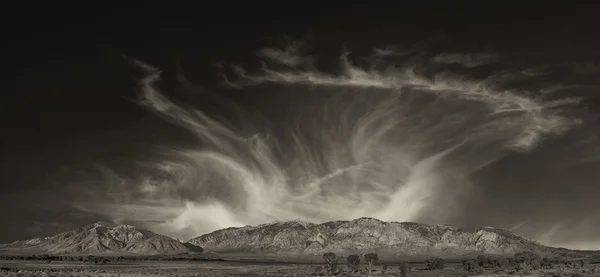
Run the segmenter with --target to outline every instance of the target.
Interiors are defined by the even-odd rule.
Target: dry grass
[[[182,277],[203,276],[316,276],[315,271],[317,265],[297,264],[259,264],[216,262],[193,263],[177,262],[141,262],[101,265],[92,265],[74,262],[70,263],[51,263],[28,261],[1,261],[0,266],[0,276],[8,276],[65,277],[107,277],[112,276],[159,277],[172,276]],[[482,274],[470,276],[494,277],[507,276],[554,277],[600,277],[600,266],[592,265],[582,268],[567,268],[563,267],[539,270],[526,273],[518,272],[511,268],[497,269],[486,269]],[[442,270],[422,270],[418,268],[412,271],[408,276],[420,277],[457,276],[469,276],[461,269],[459,264],[449,264],[447,268]],[[385,276],[401,276],[397,265],[389,265]],[[343,272],[337,276],[367,276],[366,272],[351,274],[346,272],[346,267],[342,265]],[[376,267],[371,276],[382,276],[380,267]]]

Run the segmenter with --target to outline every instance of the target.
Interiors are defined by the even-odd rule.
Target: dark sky
[[[533,150],[517,152],[496,145],[505,137],[504,129],[493,129],[484,142],[472,144],[448,156],[454,160],[435,173],[457,182],[468,178],[469,186],[457,185],[450,197],[468,197],[451,215],[441,215],[440,206],[427,206],[418,213],[403,212],[393,220],[412,219],[430,223],[495,226],[510,229],[552,245],[600,249],[600,237],[595,230],[600,227],[600,176],[597,169],[600,165],[598,75],[600,40],[595,34],[600,22],[592,16],[593,7],[582,6],[544,7],[510,4],[477,6],[424,3],[384,7],[365,3],[351,7],[319,8],[307,5],[191,6],[154,6],[89,8],[84,7],[5,10],[2,50],[2,118],[0,219],[4,222],[0,232],[0,242],[49,235],[99,220],[131,222],[184,239],[230,222],[237,225],[289,218],[261,208],[238,207],[244,196],[233,192],[231,179],[214,177],[219,186],[207,192],[200,187],[199,170],[222,172],[222,168],[211,159],[178,164],[172,149],[212,149],[258,164],[263,176],[275,176],[259,158],[257,147],[206,142],[207,134],[198,135],[205,141],[199,144],[193,134],[144,108],[133,100],[140,98],[136,83],[142,72],[133,68],[124,55],[163,69],[162,84],[177,103],[188,103],[220,123],[227,121],[241,130],[239,134],[270,133],[282,141],[276,165],[288,179],[300,180],[303,171],[327,176],[335,171],[332,160],[310,151],[349,144],[341,141],[319,142],[329,125],[317,122],[324,111],[320,98],[335,99],[330,88],[322,88],[323,93],[282,83],[270,88],[249,88],[244,94],[220,88],[219,64],[228,63],[257,69],[256,52],[264,47],[281,46],[285,38],[309,38],[313,53],[319,54],[318,71],[340,74],[339,58],[344,44],[359,54],[390,45],[405,47],[424,44],[428,52],[422,56],[446,53],[500,53],[504,68],[490,66],[468,72],[476,77],[493,71],[536,70],[548,75],[534,82],[515,80],[505,86],[515,90],[548,88],[565,90],[555,97],[585,97],[581,104],[561,111],[561,118],[582,120],[581,124],[544,141]],[[424,106],[411,106],[409,120],[431,120],[433,134],[416,124],[414,137],[444,136],[471,139],[486,132],[457,124],[443,129],[451,114],[472,109],[450,101],[445,115]],[[165,195],[148,199],[131,192],[131,183],[158,178],[146,168],[168,160],[187,169],[165,177],[177,180]],[[304,150],[282,151],[290,141],[287,118],[300,117],[297,132],[314,135]],[[249,214],[250,221],[230,220],[214,223],[211,214],[239,209]],[[344,116],[334,111],[350,110],[355,122],[376,96],[366,96],[365,107],[333,105],[328,116]],[[426,155],[439,152],[446,142],[437,141],[410,157],[425,160]],[[194,90],[177,82],[178,63],[190,81],[202,87]],[[301,214],[308,219],[330,219],[335,213],[320,217],[291,207],[290,219]],[[191,200],[183,197],[190,193],[215,196],[226,208],[200,197]],[[467,123],[484,128],[498,127],[476,118]],[[373,179],[389,181],[380,167]],[[371,195],[357,202],[359,206],[380,196]],[[463,168],[476,168],[487,161],[491,164],[463,174]],[[310,159],[315,168],[302,167],[303,159]],[[522,118],[492,123],[507,126]],[[355,215],[375,215],[373,211],[363,210]],[[417,145],[412,141],[402,141],[402,146]],[[463,72],[451,65],[445,71]],[[309,120],[304,113],[317,110]],[[430,71],[440,68],[424,68],[424,76]],[[365,129],[373,137],[375,129]],[[384,163],[402,162],[394,158]],[[447,176],[444,170],[456,172]],[[267,184],[256,187],[267,190]],[[474,107],[473,113],[483,112]]]

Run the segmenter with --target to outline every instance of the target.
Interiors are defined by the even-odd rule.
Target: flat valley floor
[[[314,270],[320,265],[314,264],[269,264],[265,263],[257,264],[242,262],[204,262],[152,261],[126,262],[103,265],[92,265],[81,262],[54,262],[48,263],[44,261],[0,261],[0,276],[36,276],[53,277],[72,276],[76,277],[83,276],[89,277],[128,276],[142,277],[167,276],[281,276],[318,276]],[[499,269],[488,269],[481,274],[472,276],[544,276],[556,277],[560,276],[593,277],[600,277],[600,265],[595,264],[587,268],[556,270],[540,270],[523,274],[511,268]],[[415,264],[413,271],[407,276],[466,276],[459,263],[449,263],[444,270],[422,270],[423,265]],[[384,276],[401,276],[398,265],[388,265],[388,270]],[[337,276],[368,276],[364,273],[346,273],[346,265],[340,265],[344,272]],[[381,267],[377,266],[371,276],[382,276]]]

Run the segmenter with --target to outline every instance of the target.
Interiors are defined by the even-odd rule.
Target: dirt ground
[[[317,276],[315,270],[320,265],[312,264],[257,264],[234,262],[157,262],[153,261],[116,263],[104,265],[92,265],[79,262],[55,262],[49,263],[42,261],[0,261],[0,276],[40,276],[49,277],[78,276],[95,277],[122,276],[144,277],[167,276],[289,276]],[[563,270],[559,272],[555,270],[543,270],[531,272],[523,275],[511,269],[490,270],[478,276],[506,276],[557,277],[561,276],[574,277],[600,277],[600,267],[592,265],[589,269]],[[448,264],[445,270],[424,270],[418,264],[409,275],[417,277],[434,276],[465,276],[460,264]],[[388,265],[388,270],[384,276],[401,276],[397,265]],[[337,276],[368,276],[364,273],[349,274],[345,265],[341,265],[342,273]],[[377,266],[371,276],[382,276],[381,267]]]

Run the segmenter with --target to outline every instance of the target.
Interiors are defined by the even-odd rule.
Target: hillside
[[[104,222],[98,222],[77,229],[46,238],[38,238],[22,241],[18,241],[8,244],[0,245],[0,249],[36,253],[61,254],[85,254],[112,253],[153,254],[183,253],[190,252],[200,252],[203,250],[199,247],[185,244],[177,240],[129,225],[120,225]]]

